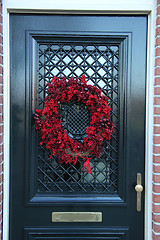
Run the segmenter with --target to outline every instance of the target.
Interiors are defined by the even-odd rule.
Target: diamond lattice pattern
[[[57,157],[53,157],[49,160],[50,154],[46,149],[45,146],[40,146],[40,139],[39,137],[38,150],[38,192],[54,192],[58,193],[70,192],[83,194],[88,192],[93,193],[108,193],[108,194],[117,192],[117,179],[118,171],[117,167],[118,155],[118,110],[119,102],[118,97],[119,63],[119,44],[99,44],[99,42],[88,45],[84,42],[80,44],[74,42],[68,43],[58,42],[60,43],[39,44],[39,80],[39,92],[37,106],[36,108],[43,108],[44,104],[44,99],[47,94],[47,83],[55,76],[60,78],[64,76],[67,78],[71,77],[76,78],[84,74],[88,83],[101,89],[104,95],[107,95],[109,99],[109,105],[111,108],[111,120],[114,121],[115,131],[112,136],[112,140],[103,142],[103,150],[99,159],[93,157],[91,161],[92,173],[87,175],[86,171],[81,171],[83,164],[83,160],[79,158],[77,165],[73,166],[72,164],[59,164]],[[75,121],[68,122],[71,134],[75,133],[79,135],[79,131],[84,132],[84,130],[88,125],[89,113],[88,116],[84,117],[84,125],[82,119],[78,128],[77,121],[73,127],[72,124]],[[70,116],[75,119],[75,112],[76,104],[71,106],[70,107]],[[87,115],[82,106],[81,113]]]
[[[87,106],[84,104],[82,103],[72,102],[70,103],[65,103],[61,104],[59,112],[60,112],[61,118],[61,125],[63,129],[67,130],[67,132],[68,136],[72,138],[74,140],[79,140],[79,141],[83,140],[83,137],[87,136],[86,132],[86,128],[89,127],[91,118],[90,116],[90,112]]]

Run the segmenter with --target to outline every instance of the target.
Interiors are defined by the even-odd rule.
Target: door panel
[[[124,239],[128,240],[143,239],[144,197],[144,192],[142,192],[142,212],[136,212],[136,193],[134,189],[136,182],[136,176],[139,171],[142,175],[143,184],[144,186],[144,141],[145,119],[145,84],[146,62],[146,43],[147,17],[107,16],[31,15],[11,14],[10,34],[11,44],[11,151],[10,228],[10,240],[29,239],[90,239],[90,235],[94,239]],[[102,154],[99,159],[92,158],[91,162],[92,168],[92,175],[82,171],[82,160],[78,159],[78,164],[74,166],[70,164],[60,166],[56,157],[49,159],[50,154],[40,143],[40,138],[35,130],[34,121],[35,108],[43,108],[47,89],[47,84],[54,76],[63,77],[79,77],[84,73],[89,84],[94,85],[101,89],[104,95],[108,96],[111,109],[111,120],[114,121],[115,129],[111,141],[104,142]],[[52,223],[51,218],[52,212],[102,212],[103,223]],[[75,120],[73,111],[69,127],[70,134],[85,130]],[[89,116],[87,112],[81,105],[81,115],[85,124]]]
[[[59,228],[53,229],[55,228],[42,229],[44,228],[38,229],[32,229],[34,228],[28,229],[26,227],[25,232],[25,239],[28,239],[35,240],[33,239],[40,240],[44,239],[49,240],[47,239],[53,240],[62,239],[67,240],[71,239],[78,240],[82,239],[86,240],[91,239],[97,240],[95,239],[106,240],[122,240],[127,239],[128,233],[127,229],[123,228],[121,229],[111,228],[113,229],[101,228],[80,228],[78,227],[77,229],[65,228]]]
[[[30,203],[43,202],[50,202],[61,201],[65,202],[69,192],[70,196],[75,195],[83,197],[83,199],[72,197],[72,202],[79,201],[95,201],[94,196],[98,195],[97,201],[123,202],[122,197],[125,199],[124,190],[124,154],[126,146],[123,145],[123,139],[127,129],[124,128],[124,124],[127,119],[121,110],[126,110],[122,100],[120,108],[120,93],[124,91],[121,79],[124,70],[128,67],[125,52],[128,51],[127,42],[130,41],[130,33],[126,36],[113,34],[107,37],[104,33],[100,37],[91,32],[85,35],[79,35],[79,32],[74,32],[74,38],[71,33],[63,33],[63,36],[53,33],[48,33],[43,32],[43,39],[40,32],[37,31],[34,33],[27,32],[27,47],[26,47],[28,63],[32,62],[32,65],[27,65],[28,75],[27,82],[30,82],[30,91],[33,95],[27,96],[26,101],[31,101],[26,104],[31,105],[32,112],[29,113],[30,116],[26,122],[26,130],[29,125],[27,136],[32,132],[29,139],[25,141],[28,146],[28,152],[31,154],[26,162],[26,170],[30,161],[30,168],[26,176],[30,175]],[[50,153],[45,147],[40,145],[41,139],[37,136],[37,132],[35,131],[33,118],[36,108],[44,108],[44,99],[46,95],[47,88],[47,84],[55,75],[61,78],[63,75],[69,79],[72,75],[75,79],[82,74],[85,74],[88,84],[94,85],[101,89],[104,95],[109,98],[108,105],[112,108],[111,119],[114,123],[115,127],[111,141],[104,142],[103,147],[104,149],[99,159],[94,158],[91,160],[92,174],[89,174],[85,171],[81,171],[84,162],[80,158],[77,165],[69,164],[58,164],[58,157],[53,157],[49,161]],[[69,127],[73,126],[69,132],[79,131],[79,122],[73,118],[74,111],[72,117]],[[84,109],[80,109],[82,113],[81,118],[85,124],[88,117]],[[93,37],[89,42],[89,34]],[[126,79],[122,79],[125,80],[125,87],[127,90]],[[55,194],[60,197],[55,200]],[[121,124],[121,132],[118,131]],[[127,63],[122,68],[124,62]],[[120,155],[120,150],[124,149]],[[62,124],[65,124],[62,118]]]

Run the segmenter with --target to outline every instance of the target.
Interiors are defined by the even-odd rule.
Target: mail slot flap
[[[53,212],[52,215],[52,222],[102,222],[102,213],[100,212]]]

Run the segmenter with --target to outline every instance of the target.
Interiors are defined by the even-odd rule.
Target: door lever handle
[[[141,185],[142,183],[142,177],[141,173],[137,173],[137,186],[136,184],[135,189],[137,193],[137,211],[140,212],[141,210],[141,193],[143,190],[143,186]]]

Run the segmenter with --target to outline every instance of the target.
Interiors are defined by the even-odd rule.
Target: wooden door
[[[10,14],[10,38],[11,60],[10,66],[11,90],[11,136],[10,207],[10,240],[75,239],[93,239],[140,240],[144,239],[144,190],[141,195],[142,210],[138,212],[136,208],[137,195],[135,188],[137,181],[137,173],[142,173],[142,183],[144,187],[145,117],[145,92],[146,70],[146,51],[147,17],[143,16],[117,16],[73,15],[42,15]],[[83,73],[88,83],[101,89],[104,94],[108,96],[111,109],[111,118],[115,125],[115,129],[111,141],[104,142],[103,151],[100,158],[91,158],[92,174],[87,174],[82,168],[81,159],[75,167],[71,164],[66,165],[58,164],[56,156],[49,159],[50,154],[45,147],[40,145],[40,139],[35,128],[34,117],[35,109],[43,107],[48,82],[55,76],[62,77],[80,77]],[[52,222],[52,212],[102,212],[102,222]]]

